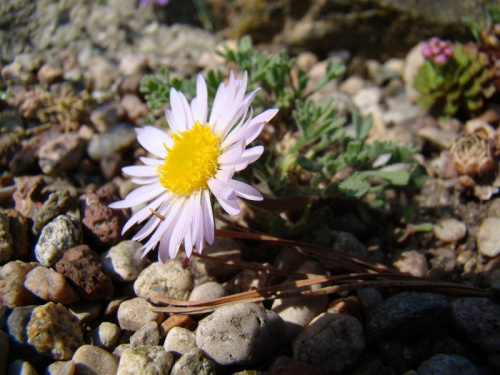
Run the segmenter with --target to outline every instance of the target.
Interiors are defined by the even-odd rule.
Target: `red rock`
[[[41,176],[29,176],[31,177],[16,178],[17,189],[13,195],[13,197],[15,204],[15,209],[24,216],[29,218],[34,219],[39,207],[42,205],[41,198],[41,190],[46,184]]]
[[[129,210],[121,210],[108,208],[108,204],[116,200],[113,196],[109,195],[102,193],[91,193],[81,196],[80,201],[80,212],[82,220],[82,226],[85,236],[91,246],[102,248],[115,245],[124,239],[121,233],[121,231],[125,223],[130,217]]]
[[[92,250],[86,245],[81,245],[70,249],[64,253],[62,259],[57,262],[55,267],[57,271],[70,280],[82,297],[88,300],[103,299],[112,299],[114,288],[110,278],[103,272],[98,254]]]
[[[165,337],[171,329],[175,327],[179,327],[187,329],[193,332],[197,325],[196,321],[188,315],[180,314],[175,314],[166,319],[159,327],[161,337]]]

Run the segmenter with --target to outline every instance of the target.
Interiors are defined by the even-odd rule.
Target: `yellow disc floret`
[[[197,190],[207,188],[207,181],[214,176],[218,168],[218,158],[221,154],[219,138],[211,132],[210,125],[202,125],[197,120],[194,125],[188,130],[184,131],[179,131],[170,135],[173,139],[173,144],[171,148],[167,148],[167,153],[163,165],[159,165],[157,171],[159,180],[162,186],[174,194],[189,195]]]

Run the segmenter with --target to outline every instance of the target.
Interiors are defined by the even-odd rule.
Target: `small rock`
[[[55,67],[54,66],[47,63],[45,63],[39,69],[37,74],[37,78],[40,83],[53,83],[62,79],[63,76],[63,72],[61,68]]]
[[[71,361],[59,361],[51,363],[46,369],[44,375],[74,375],[76,370],[76,367],[74,362],[70,360]]]
[[[110,127],[103,133],[93,135],[89,143],[87,150],[88,154],[92,160],[99,161],[115,153],[120,154],[127,149],[133,146],[136,141],[136,134],[133,125],[121,122]]]
[[[114,196],[104,193],[91,193],[80,196],[80,212],[83,230],[85,236],[88,240],[89,244],[98,248],[107,247],[115,245],[124,239],[121,231],[125,223],[130,218],[129,210],[121,209],[112,209],[107,205],[116,200]]]
[[[71,286],[67,282],[63,275],[47,267],[39,266],[27,273],[24,283],[25,288],[43,300],[56,303],[67,304],[77,301],[79,297]]]
[[[113,279],[121,282],[132,281],[136,280],[139,275],[148,263],[148,259],[142,256],[142,252],[138,251],[142,245],[138,242],[126,240],[119,243],[108,250],[101,255],[102,266],[104,270],[110,274]]]
[[[495,217],[500,218],[500,198],[494,198],[496,199],[492,199],[491,203],[488,209],[488,216],[491,217]]]
[[[50,302],[34,308],[29,322],[27,326],[28,343],[35,347],[37,351],[51,357],[56,360],[70,360],[77,348],[84,344],[82,332],[77,319],[69,310],[62,305]]]
[[[81,245],[73,248],[66,251],[61,259],[57,262],[55,266],[58,272],[73,282],[78,292],[87,300],[104,299],[111,299],[114,292],[114,288],[111,279],[103,272],[99,256],[96,252],[92,251],[87,245]]]
[[[205,354],[215,362],[222,365],[231,365],[257,363],[267,357],[273,352],[281,338],[284,328],[284,322],[276,313],[252,303],[238,303],[233,305],[220,307],[213,313],[200,321],[196,334],[196,344]]]
[[[141,374],[146,375],[165,374],[169,374],[173,364],[173,358],[172,354],[167,352],[160,346],[140,346],[133,349],[129,348],[124,350],[121,356],[119,365],[117,375],[132,375]]]
[[[144,269],[138,277],[134,284],[134,290],[137,296],[154,301],[154,296],[182,300],[187,300],[192,288],[192,277],[189,271],[183,267],[181,262],[177,260],[171,260],[163,264],[156,262]]]
[[[466,339],[482,349],[490,353],[500,351],[500,307],[489,299],[485,298],[460,298],[452,301],[453,321],[458,333],[463,334]]]
[[[91,344],[111,352],[115,349],[119,342],[121,335],[121,331],[119,327],[115,324],[110,322],[103,322],[96,328],[92,332],[90,336],[90,340]]]
[[[45,225],[50,221],[56,217],[60,215],[65,214],[69,209],[71,205],[71,199],[68,191],[64,189],[58,190],[50,194],[47,199],[37,212],[35,216],[32,230],[35,235],[38,235]]]
[[[111,124],[115,124],[119,122],[123,118],[124,114],[123,108],[118,103],[114,102],[110,102],[99,105],[91,112],[90,116],[90,120],[99,133],[105,133],[108,129]]]
[[[388,338],[400,337],[405,338],[420,336],[430,333],[448,319],[451,311],[451,306],[447,299],[441,295],[430,293],[403,292],[389,298],[369,312],[366,321],[365,325],[368,335],[376,340],[382,340]]]
[[[105,90],[109,89],[115,80],[118,76],[118,71],[117,66],[105,58],[100,56],[97,56],[92,58],[89,62],[88,67],[89,72],[93,79],[94,89],[99,90]]]
[[[294,340],[292,344],[293,356],[295,360],[306,362],[320,366],[326,372],[340,373],[345,371],[357,361],[359,356],[363,351],[365,347],[363,328],[360,322],[352,316],[339,314],[323,313],[314,319]]]
[[[474,364],[466,358],[455,354],[438,354],[423,362],[417,369],[418,375],[434,375],[438,374],[457,375],[478,375],[481,373]]]
[[[0,264],[6,263],[11,259],[13,252],[13,239],[10,233],[10,221],[8,216],[0,211]]]
[[[28,219],[21,214],[17,211],[13,209],[0,210],[0,211],[7,215],[9,219],[9,231],[11,235],[13,240],[12,245],[13,250],[12,257],[13,260],[24,260],[30,252],[31,248],[29,241],[29,230]]]
[[[217,375],[216,367],[214,362],[204,356],[202,351],[198,349],[194,349],[194,350],[188,353],[182,355],[175,363],[171,370],[170,375]]]
[[[38,373],[34,367],[29,362],[21,360],[16,360],[12,362],[7,366],[7,372],[9,375],[11,374],[28,375],[38,375]]]
[[[489,257],[494,257],[500,254],[500,231],[497,229],[500,228],[500,218],[496,217],[488,217],[482,222],[478,232],[477,237],[478,247],[478,251],[482,254]]]
[[[340,84],[339,90],[343,92],[352,96],[355,96],[361,89],[365,87],[365,83],[364,79],[358,76],[351,76],[347,78]]]
[[[467,230],[466,224],[458,220],[452,218],[448,218],[439,221],[433,228],[434,235],[441,241],[450,243],[457,242],[461,240],[465,237]]]
[[[76,132],[70,132],[61,134],[41,145],[38,155],[39,159],[39,165],[44,174],[54,174],[56,175],[67,172],[77,167],[83,158],[85,151],[86,143]]]
[[[45,182],[42,176],[28,176],[30,177],[15,178],[17,188],[13,195],[13,197],[15,204],[15,210],[19,212],[24,216],[33,220],[40,204],[41,191],[45,185]]]
[[[453,142],[456,137],[456,133],[451,131],[444,130],[432,127],[424,127],[418,131],[418,135],[428,142],[433,146],[441,150],[448,150],[451,146]]]
[[[156,321],[152,321],[145,324],[130,337],[130,343],[131,349],[143,345],[154,346],[158,345],[160,340],[160,336],[158,327],[158,323]]]
[[[406,55],[403,73],[403,77],[405,82],[405,91],[407,96],[411,102],[416,103],[421,96],[421,95],[414,87],[415,77],[420,67],[424,62],[424,58],[422,54],[422,47],[424,42],[420,42],[411,49]]]
[[[146,116],[149,112],[148,106],[137,96],[133,94],[124,94],[120,102],[120,103],[126,115],[128,121],[135,122],[140,118]]]
[[[98,317],[103,309],[102,303],[94,301],[87,301],[83,300],[76,303],[67,306],[73,315],[79,320],[81,324],[92,325]]]
[[[201,301],[214,299],[222,297],[226,295],[226,292],[223,286],[217,282],[213,281],[210,281],[199,285],[194,288],[190,294],[189,301]]]
[[[129,54],[124,56],[121,60],[119,66],[119,70],[122,74],[127,75],[132,75],[144,72],[147,67],[148,63],[148,58],[144,54],[139,53],[135,54]]]
[[[427,273],[428,269],[428,265],[427,260],[425,256],[422,252],[415,250],[408,250],[400,253],[396,256],[393,262],[393,266],[401,273],[407,273],[413,276],[418,277],[425,277]]]
[[[118,359],[106,350],[92,345],[82,345],[74,354],[72,360],[75,365],[75,373],[79,375],[111,374],[116,374],[118,366]]]
[[[188,353],[196,349],[196,338],[194,333],[187,329],[179,327],[173,327],[168,333],[166,337],[163,345],[164,349],[168,352],[172,352],[176,356],[180,356]]]
[[[191,331],[194,331],[197,325],[196,321],[188,315],[180,314],[173,314],[160,325],[160,333],[162,337],[165,337],[171,329],[175,327],[179,327],[187,329]]]
[[[163,313],[157,313],[150,310],[154,307],[149,302],[142,298],[138,297],[123,302],[119,307],[117,315],[119,324],[122,330],[127,330],[136,331],[149,322],[155,322],[160,323],[163,319]]]
[[[0,296],[2,305],[12,308],[26,306],[36,302],[37,298],[24,287],[24,281],[26,274],[32,270],[38,264],[34,263],[25,263],[21,261],[11,261],[3,266],[0,270]]]
[[[59,259],[61,259],[65,251],[79,245],[82,240],[82,235],[79,220],[71,216],[63,215],[59,215],[44,227],[40,235],[38,242],[35,247],[35,257],[41,265],[48,267],[53,267]]]
[[[325,373],[321,367],[305,362],[296,360],[292,358],[284,356],[279,356],[273,363],[269,369],[268,375],[325,375]]]

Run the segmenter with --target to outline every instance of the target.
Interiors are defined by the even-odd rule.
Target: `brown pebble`
[[[197,323],[190,316],[182,314],[174,314],[164,321],[159,327],[161,337],[165,337],[171,329],[175,327],[179,327],[187,329],[193,332],[197,325]]]
[[[24,283],[25,287],[35,295],[46,301],[64,304],[68,304],[79,300],[79,297],[63,276],[59,273],[46,267],[40,266],[30,271],[26,276]]]

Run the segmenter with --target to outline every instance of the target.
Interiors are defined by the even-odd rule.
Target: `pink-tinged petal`
[[[264,150],[264,146],[258,145],[244,151],[241,158],[230,163],[227,165],[222,165],[221,163],[221,168],[226,168],[232,166],[235,171],[240,171],[246,168],[250,164],[256,161],[262,154]]]
[[[244,135],[250,123],[253,111],[254,110],[250,109],[250,114],[248,119],[242,118],[239,124],[232,129],[226,136],[221,144],[221,149],[225,149],[235,143],[241,141],[245,139]],[[246,112],[245,115],[246,117]]]
[[[221,83],[218,88],[214,101],[209,119],[209,123],[214,133],[218,123],[223,116],[224,106],[226,96],[227,92],[225,85]]]
[[[170,243],[170,239],[173,228],[173,226],[172,226],[166,230],[159,241],[158,252],[158,259],[160,263],[160,264],[164,264],[170,259],[174,259],[177,254],[178,250],[178,247],[175,251],[171,251],[169,247]],[[171,254],[173,254],[173,257],[171,258]]]
[[[169,138],[167,134],[160,130],[147,125],[146,127],[142,128],[136,128],[137,139],[141,146],[145,148],[149,152],[153,154],[163,158],[167,153],[164,144],[169,143]]]
[[[171,126],[172,131],[184,131],[188,129],[188,125],[186,119],[186,115],[183,107],[183,103],[181,97],[182,94],[173,88],[170,91],[170,100],[172,113],[172,117],[171,119],[172,123],[169,122],[170,128]]]
[[[202,208],[202,222],[203,226],[202,228],[205,239],[207,243],[212,244],[214,240],[214,221],[213,214],[209,192],[206,190],[202,192],[201,206]]]
[[[191,218],[191,214],[193,209],[191,202],[191,197],[187,197],[189,198],[184,199],[181,209],[177,217],[177,221],[173,223],[173,228],[172,233],[170,237],[169,244],[170,254],[171,258],[173,258],[177,252],[180,245],[185,238],[188,230]],[[172,255],[174,250],[175,254]]]
[[[188,258],[190,257],[193,250],[192,235],[190,228],[188,226],[188,229],[185,236],[184,237],[184,248],[186,255]]]
[[[237,180],[229,180],[228,184],[235,192],[237,196],[247,199],[252,200],[259,201],[263,199],[262,195],[261,194],[258,190],[247,184],[239,181]]]
[[[140,155],[139,159],[141,162],[148,166],[157,166],[163,164],[164,159],[158,159],[141,156]],[[169,139],[171,139],[170,136]]]
[[[271,120],[277,113],[279,109],[270,109],[260,114],[253,119],[248,127],[248,131],[245,133],[244,138],[246,141],[246,145],[250,144],[254,140],[255,140],[262,130],[263,126]]]
[[[197,77],[197,96],[192,100],[191,105],[191,109],[195,121],[199,121],[202,125],[206,124],[208,111],[207,104],[208,99],[207,98],[207,89],[205,81],[200,73]]]
[[[126,174],[130,176],[137,177],[148,177],[155,176],[157,167],[149,166],[128,166],[121,169]]]
[[[236,199],[229,199],[229,200],[217,198],[218,201],[224,210],[230,215],[231,215],[235,216],[240,214],[240,208],[238,203]]]
[[[151,237],[149,241],[158,241],[165,232],[172,224],[172,223],[178,219],[179,212],[182,206],[182,200],[173,200],[168,208],[168,211],[164,212],[165,213],[160,212],[165,218],[159,225]]]
[[[131,178],[130,181],[138,185],[143,185],[152,184],[158,181],[158,177],[156,175],[155,177],[147,178]]]
[[[228,148],[219,156],[218,161],[221,164],[226,164],[232,161],[236,160],[241,157],[244,150],[245,150],[245,146],[244,142],[239,142],[234,144]]]
[[[210,190],[217,199],[236,199],[236,197],[233,190],[226,184],[214,178],[212,178],[208,180],[207,184],[210,189]]]
[[[230,166],[230,168],[218,170],[214,178],[224,183],[228,182],[233,176],[234,174],[234,168],[231,168]]]
[[[165,188],[162,187],[159,181],[158,181],[153,184],[141,186],[131,192],[126,196],[124,200],[129,202],[130,206],[128,207],[132,207],[139,204],[150,201],[154,199],[165,191]]]
[[[140,223],[152,215],[150,208],[154,210],[158,210],[158,207],[169,204],[166,201],[168,193],[164,193],[152,202],[145,207],[140,210],[131,217],[127,222],[123,228],[122,233],[123,234],[135,224]]]

